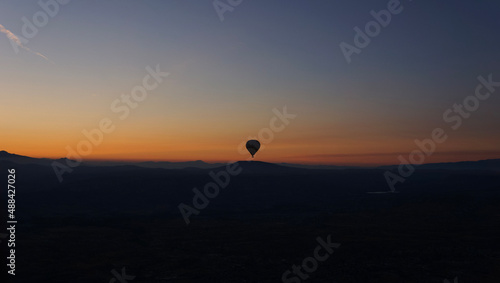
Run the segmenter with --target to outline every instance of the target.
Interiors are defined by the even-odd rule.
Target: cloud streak
[[[23,45],[23,44],[19,37],[18,37],[13,33],[9,30],[7,30],[4,26],[0,24],[0,32],[4,34],[15,44],[21,48],[31,53],[41,57],[47,61],[53,64],[55,63],[42,54],[38,52],[33,51],[27,47]]]

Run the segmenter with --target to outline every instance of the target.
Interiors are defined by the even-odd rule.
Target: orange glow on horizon
[[[319,154],[307,147],[302,148],[291,146],[269,144],[262,147],[253,159],[245,149],[240,147],[240,152],[236,145],[220,145],[216,146],[208,144],[198,146],[181,144],[166,146],[159,144],[153,144],[144,150],[137,150],[137,144],[123,144],[119,147],[114,144],[104,144],[94,149],[91,155],[81,157],[89,161],[127,161],[131,162],[152,161],[158,161],[179,162],[201,160],[208,163],[221,163],[245,160],[253,160],[275,163],[291,163],[317,165],[362,166],[374,166],[399,164],[398,156],[402,156],[408,161],[410,150],[407,154],[402,151],[391,153],[375,153],[359,152],[343,153]],[[438,152],[426,158],[424,163],[435,163],[448,162],[471,161],[500,158],[500,152],[488,151],[467,152]],[[10,153],[37,158],[45,158],[56,159],[67,157],[67,153],[59,147],[36,148],[26,141],[25,143],[19,143],[15,146],[9,146],[2,149]]]

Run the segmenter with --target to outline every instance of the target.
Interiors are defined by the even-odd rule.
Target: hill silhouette
[[[239,161],[234,163],[238,165],[237,166],[243,170],[241,174],[282,174],[302,172],[304,169],[295,168],[284,166],[277,164],[259,161],[251,161]],[[225,166],[220,167],[213,169],[217,171],[224,170]]]

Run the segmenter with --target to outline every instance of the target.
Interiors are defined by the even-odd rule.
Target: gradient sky
[[[16,55],[6,34],[0,34],[0,126],[0,149],[27,156],[58,158],[66,156],[66,146],[74,147],[83,137],[81,130],[95,128],[102,118],[108,117],[115,121],[116,129],[86,158],[93,159],[230,161],[247,159],[237,149],[239,144],[269,125],[273,108],[281,109],[286,105],[289,112],[298,116],[255,156],[258,160],[274,162],[295,162],[325,164],[397,164],[399,154],[407,155],[415,149],[414,140],[428,138],[435,127],[442,127],[450,136],[426,162],[469,160],[500,158],[500,90],[494,94],[455,132],[442,119],[443,112],[474,92],[478,76],[491,74],[500,81],[499,1],[401,1],[404,8],[379,35],[348,64],[339,48],[341,42],[353,43],[355,25],[362,27],[372,18],[369,12],[386,8],[388,1],[283,1],[245,0],[220,21],[211,1],[137,1],[133,0],[83,1],[72,0],[24,46],[47,57],[55,64],[23,49]],[[128,93],[146,74],[145,67],[158,65],[171,76],[122,122],[110,109],[110,104],[123,93]],[[40,8],[36,1],[5,0],[0,3],[0,24],[18,36],[22,36],[23,17],[31,18]]]

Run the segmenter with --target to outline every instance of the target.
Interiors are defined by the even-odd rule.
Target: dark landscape
[[[112,269],[121,273],[123,267],[135,279],[123,282],[282,282],[282,274],[313,254],[318,236],[325,239],[330,235],[333,242],[342,244],[327,260],[318,264],[317,270],[304,280],[291,282],[329,282],[418,283],[443,282],[458,277],[460,282],[496,283],[500,277],[500,177],[499,160],[420,166],[403,184],[397,184],[397,193],[372,193],[390,191],[384,176],[385,169],[398,170],[394,167],[323,169],[298,168],[256,161],[240,161],[236,166],[242,170],[238,176],[231,176],[229,184],[197,215],[191,215],[189,226],[185,223],[177,205],[181,203],[192,204],[193,188],[201,188],[212,180],[209,173],[223,171],[227,167],[203,168],[188,167],[183,169],[148,168],[125,164],[113,166],[80,165],[59,184],[49,160],[33,159],[2,152],[0,162],[3,173],[8,168],[16,168],[18,181],[16,190],[17,240],[17,282],[112,282]]]

